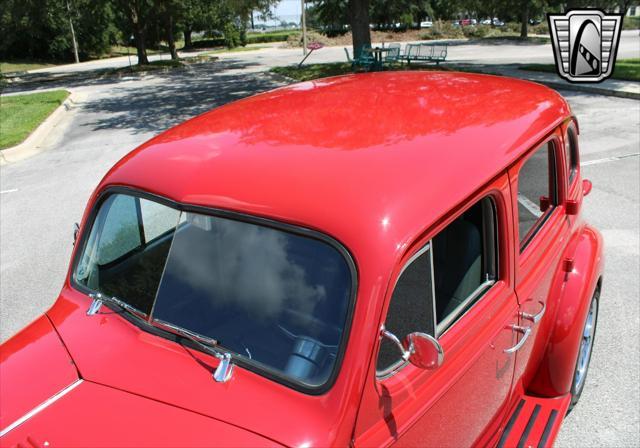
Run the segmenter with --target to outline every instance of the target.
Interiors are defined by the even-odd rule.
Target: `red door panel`
[[[354,445],[358,447],[381,446],[459,447],[486,444],[503,424],[511,396],[515,354],[504,352],[519,341],[511,327],[517,324],[519,307],[513,286],[513,234],[508,179],[506,175],[468,202],[469,206],[493,189],[498,213],[498,246],[500,279],[438,339],[444,351],[444,363],[434,371],[422,370],[409,364],[386,379],[375,378],[376,351],[372,360],[354,435]],[[443,223],[430,236],[434,236],[447,225]]]

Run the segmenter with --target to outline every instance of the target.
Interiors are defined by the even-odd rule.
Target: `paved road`
[[[0,169],[0,339],[4,340],[48,308],[56,298],[67,268],[71,245],[73,223],[79,220],[89,194],[109,167],[129,150],[158,132],[189,117],[231,100],[276,86],[278,82],[261,73],[261,63],[250,58],[194,67],[190,70],[153,76],[142,79],[101,80],[73,89],[87,98],[74,113],[69,126],[62,132],[52,133],[48,149],[32,158]],[[603,231],[606,245],[607,263],[599,326],[590,374],[581,403],[567,419],[557,443],[562,447],[607,446],[638,446],[640,442],[640,381],[638,348],[640,321],[639,298],[640,218],[640,101],[565,92],[581,124],[581,145],[585,176],[594,180],[594,190],[586,201],[585,212],[588,219]]]

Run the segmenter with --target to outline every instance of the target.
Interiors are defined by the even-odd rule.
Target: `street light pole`
[[[67,0],[66,3],[69,18],[69,22],[71,31],[73,47],[74,51],[75,62],[79,64],[78,47],[74,29],[71,15],[71,11],[70,7],[69,0]]]
[[[301,17],[302,26],[303,46],[303,54],[307,56],[307,40],[306,21],[305,0],[301,0],[301,6],[302,10]]]

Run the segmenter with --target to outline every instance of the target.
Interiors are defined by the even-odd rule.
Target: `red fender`
[[[569,258],[573,259],[573,269],[567,273],[561,273],[564,277],[560,291],[556,315],[544,356],[537,373],[528,388],[528,392],[542,396],[553,397],[566,394],[570,392],[585,320],[595,290],[600,287],[601,279],[604,267],[603,248],[603,242],[601,234],[594,228],[587,225],[578,233],[576,245],[568,245],[575,248],[572,253],[567,254]]]

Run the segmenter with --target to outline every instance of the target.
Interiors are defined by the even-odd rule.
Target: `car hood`
[[[75,383],[79,378],[77,371],[70,357],[50,321],[45,317],[41,317],[0,346],[0,395],[2,403],[0,407],[0,435],[10,426],[54,395]]]
[[[155,446],[275,446],[274,442],[245,430],[204,415],[83,379],[50,321],[44,315],[0,347],[0,390],[2,401],[0,408],[0,446],[6,446]]]
[[[52,397],[40,407],[27,419],[0,438],[1,446],[19,446],[84,447],[89,446],[128,447],[225,446],[250,446],[254,447],[279,446],[274,442],[247,431],[202,415],[112,388],[79,379]]]

